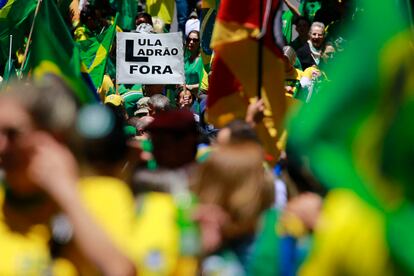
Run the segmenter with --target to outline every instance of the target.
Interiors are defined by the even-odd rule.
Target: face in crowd
[[[34,126],[30,116],[23,106],[13,99],[4,98],[0,100],[0,165],[5,170],[8,183],[13,183],[13,191],[20,196],[31,194],[37,191],[37,187],[29,182],[30,179],[27,174],[28,168],[30,164],[33,148],[30,143],[30,133],[32,133]]]
[[[320,48],[322,45],[324,41],[324,31],[322,27],[318,26],[312,26],[310,30],[310,40],[315,48]]]
[[[186,47],[189,51],[193,53],[197,53],[199,49],[200,45],[199,31],[191,31],[188,36],[186,42]]]
[[[191,108],[191,107],[193,103],[193,96],[189,90],[185,89],[181,91],[178,96],[178,106],[181,108]]]

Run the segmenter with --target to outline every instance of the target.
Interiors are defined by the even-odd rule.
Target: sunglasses
[[[197,38],[187,38],[188,43],[189,42],[191,41],[195,42],[199,42],[199,39]]]

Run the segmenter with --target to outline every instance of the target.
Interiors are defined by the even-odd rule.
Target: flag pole
[[[258,66],[257,70],[258,74],[257,83],[257,95],[258,99],[260,99],[262,95],[261,90],[262,84],[262,80],[263,60],[263,35],[260,35],[258,39],[258,62],[257,66]],[[259,25],[262,33],[263,17],[263,0],[259,0]]]
[[[11,59],[12,55],[12,43],[13,35],[10,35],[9,38],[10,38],[9,47],[9,66],[8,70],[10,73],[12,65]]]
[[[33,31],[35,22],[42,0],[38,0],[38,1],[35,12],[33,20],[30,31],[27,43],[26,45],[24,54],[23,59],[21,66],[20,71],[22,71],[25,63],[26,61],[27,56],[29,47],[30,44]]]

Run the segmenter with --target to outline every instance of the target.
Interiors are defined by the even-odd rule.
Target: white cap
[[[188,20],[187,19],[185,26],[185,36],[187,37],[190,32],[194,30],[199,31],[200,29],[200,21],[198,19],[194,19],[192,18]]]

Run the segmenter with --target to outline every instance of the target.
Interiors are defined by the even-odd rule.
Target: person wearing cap
[[[190,32],[190,31],[197,30],[195,31],[200,31],[200,21],[198,18],[197,12],[194,10],[190,15],[188,19],[185,24],[185,36],[187,37]]]
[[[122,96],[117,94],[111,94],[113,95],[108,95],[105,99],[104,104],[108,107],[120,118],[124,120],[126,120],[128,119],[128,115],[125,109],[124,104],[124,100]]]

